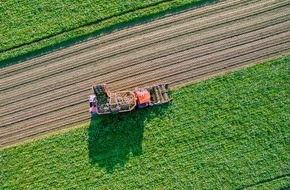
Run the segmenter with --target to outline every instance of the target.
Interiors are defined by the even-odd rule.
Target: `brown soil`
[[[112,91],[132,89],[137,86],[141,87],[163,82],[168,83],[173,86],[190,82],[202,78],[247,65],[289,52],[290,46],[290,9],[288,0],[230,0],[168,16],[155,21],[119,31],[42,56],[0,70],[0,119],[0,147],[15,143],[78,123],[89,121],[87,96],[92,93],[91,88],[92,84],[106,83],[108,87]]]

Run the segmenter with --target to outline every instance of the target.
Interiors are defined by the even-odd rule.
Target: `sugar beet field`
[[[106,83],[112,91],[144,86],[161,82],[166,82],[173,86],[186,83],[229,70],[237,68],[289,52],[290,46],[290,3],[286,0],[234,0],[225,1],[172,15],[147,23],[99,37],[52,53],[1,69],[0,74],[0,115],[1,119],[0,132],[0,143],[1,147],[79,123],[89,122],[90,116],[88,112],[87,95],[91,93],[91,86],[95,83]]]

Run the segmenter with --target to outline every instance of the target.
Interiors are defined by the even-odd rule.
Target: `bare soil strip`
[[[113,91],[118,90],[131,89],[137,86],[144,86],[161,82],[165,82],[175,86],[246,65],[289,52],[290,46],[290,3],[286,0],[235,0],[233,1],[224,1],[208,6],[182,12],[178,14],[170,15],[158,20],[109,34],[33,59],[0,70],[0,143],[1,147],[79,123],[89,121],[90,116],[87,104],[87,95],[91,93],[91,86],[95,83],[107,83],[109,88]]]

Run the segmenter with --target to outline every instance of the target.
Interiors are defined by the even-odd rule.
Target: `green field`
[[[172,90],[170,95],[174,99],[170,104],[136,111],[129,113],[92,118],[90,124],[56,134],[48,137],[1,149],[0,170],[0,189],[245,189],[290,189],[290,112],[289,108],[290,98],[290,55],[274,60],[221,76],[216,77]]]
[[[24,59],[53,49],[71,44],[100,34],[115,28],[120,28],[122,23],[124,24],[137,19],[145,21],[150,16],[167,12],[187,6],[194,6],[195,3],[207,2],[212,0],[138,0],[131,1],[113,0],[94,0],[86,1],[54,0],[50,1],[40,0],[29,0],[31,1],[22,0],[16,1],[8,0],[0,3],[0,37],[1,41],[0,46],[0,66],[7,64],[7,58],[9,63],[12,61]]]

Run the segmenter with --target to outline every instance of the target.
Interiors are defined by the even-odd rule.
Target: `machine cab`
[[[147,89],[143,89],[141,90],[135,91],[135,95],[137,99],[138,107],[139,108],[147,107],[150,103],[150,94],[148,90]]]

